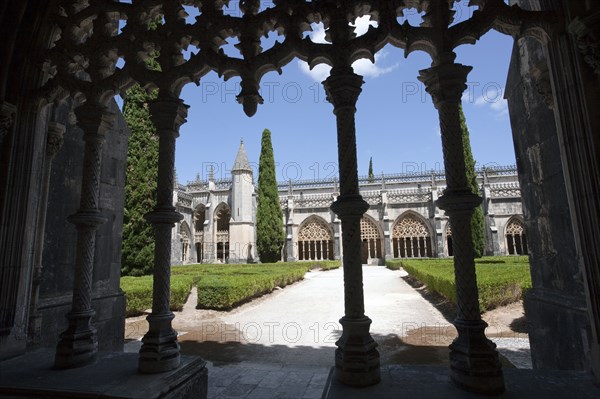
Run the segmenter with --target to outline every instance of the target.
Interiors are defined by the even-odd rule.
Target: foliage
[[[131,132],[128,145],[122,247],[121,271],[122,275],[138,276],[152,274],[154,259],[154,234],[152,226],[144,219],[144,215],[154,208],[157,188],[159,140],[154,126],[150,119],[148,103],[157,97],[157,90],[149,93],[137,84],[127,90],[123,106],[123,116]],[[158,53],[154,51],[145,63],[150,70],[159,70],[160,68],[156,60]],[[150,29],[156,28],[157,21],[151,22]]]
[[[261,150],[259,165],[258,188],[258,201],[256,217],[257,229],[257,251],[261,262],[275,262],[281,259],[281,251],[285,239],[283,225],[283,216],[280,204],[275,171],[275,164],[271,140],[271,133],[268,129],[264,129],[262,137]]]
[[[203,308],[221,310],[227,310],[252,299],[270,292],[277,287],[282,287],[302,279],[307,270],[307,265],[266,264],[247,267],[228,267],[225,273],[201,275],[194,278],[194,282],[198,288],[198,308]]]
[[[157,168],[158,154],[158,138],[150,118],[148,107],[148,102],[156,97],[156,93],[149,94],[137,84],[128,90],[123,107],[123,114],[131,133],[128,146],[123,232],[122,267],[122,274],[134,276],[146,275],[152,272],[154,253],[154,235],[152,227],[144,218],[144,214],[152,210],[155,205],[158,172]]]
[[[304,274],[311,269],[332,270],[340,267],[340,261],[316,261],[312,262],[295,262],[268,264],[238,265],[209,264],[177,266],[171,268],[171,310],[181,310],[193,285],[198,287],[198,308],[205,308],[225,310],[246,302],[258,296],[271,292],[277,287],[283,287],[303,278]],[[143,276],[139,277],[121,277],[121,287],[125,293],[127,303],[126,316],[132,316],[139,315],[152,306],[152,276]]]
[[[482,312],[520,300],[526,291],[531,288],[531,279],[528,258],[524,257],[488,257],[476,260],[477,285],[479,292],[479,304]],[[411,260],[403,259],[386,262],[387,267],[393,270],[397,270],[401,267],[413,277],[425,284],[430,289],[437,292],[452,301],[456,303],[456,292],[453,259],[443,259]]]
[[[375,176],[374,178],[373,168],[372,157],[370,157],[369,164],[368,175],[368,179],[369,183],[370,183],[374,182]]]
[[[469,133],[464,113],[461,105],[460,112],[460,120],[462,132],[465,162],[467,179],[471,189],[474,194],[480,194],[480,189],[477,181],[477,177],[475,169],[475,164],[470,143]],[[474,209],[471,221],[473,246],[474,244],[475,257],[479,258],[483,256],[485,251],[484,220],[483,209],[481,205]]]
[[[127,317],[140,315],[152,307],[152,292],[153,276],[146,276],[136,277],[126,276],[121,278],[121,289],[125,292],[126,302],[126,315]],[[182,275],[172,277],[171,282],[170,309],[174,311],[179,311],[183,309],[183,306],[190,292],[193,281],[191,276]]]

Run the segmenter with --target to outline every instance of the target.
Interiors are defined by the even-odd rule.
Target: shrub
[[[526,257],[490,257],[483,259],[476,259],[476,266],[477,282],[479,293],[479,304],[482,312],[520,300],[526,291],[531,288],[531,281],[528,262]],[[456,291],[454,275],[454,268],[452,259],[442,259],[412,260],[403,259],[385,262],[389,268],[395,270],[401,267],[413,277],[425,284],[430,289],[442,295],[456,304]]]
[[[126,317],[137,316],[142,314],[147,310],[152,308],[152,292],[153,276],[129,277],[121,277],[121,289],[125,292],[126,302]],[[189,276],[172,276],[171,281],[170,308],[173,312],[182,310],[191,289],[193,279]]]
[[[317,268],[328,270],[340,267],[340,261],[325,261],[323,262],[299,262],[243,265],[223,264],[216,265],[204,264],[177,266],[171,267],[171,310],[181,310],[193,285],[198,286],[198,308],[204,308],[224,310],[229,309],[254,298],[272,291],[277,287],[283,287],[296,281],[301,280],[307,271]],[[121,288],[125,291],[127,303],[126,317],[142,314],[152,306],[152,276],[121,277]]]
[[[222,310],[228,310],[251,299],[273,291],[277,287],[283,287],[289,284],[302,279],[308,268],[308,264],[298,265],[281,264],[277,265],[265,265],[247,266],[233,274],[222,273],[213,275],[198,275],[194,281],[198,288],[198,308]]]

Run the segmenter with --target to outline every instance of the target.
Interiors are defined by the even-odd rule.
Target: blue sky
[[[278,180],[324,178],[338,174],[335,118],[320,83],[327,75],[327,67],[318,67],[310,73],[305,63],[294,60],[283,68],[283,74],[271,73],[262,79],[262,92],[265,102],[254,117],[248,118],[235,98],[239,91],[239,78],[233,78],[225,82],[214,73],[206,75],[199,86],[187,85],[181,96],[190,107],[186,124],[182,126],[177,144],[176,165],[179,180],[182,184],[200,175],[205,179],[210,165],[214,165],[216,177],[227,177],[242,137],[251,163],[257,168],[262,130],[267,128],[271,131]],[[419,70],[429,67],[431,61],[425,53],[414,52],[405,60],[403,50],[388,45],[378,53],[375,65],[363,59],[355,67],[356,72],[366,77],[358,104],[356,119],[359,175],[366,175],[371,156],[376,174],[438,169],[442,167],[442,153],[437,112],[423,86],[417,79]],[[479,166],[494,164],[508,165],[515,162],[508,112],[503,97],[513,38],[491,31],[476,45],[461,46],[457,50],[457,62],[474,67],[468,79],[469,85],[463,100],[474,156]],[[463,19],[473,11],[464,0],[457,4],[458,18]],[[313,41],[323,41],[322,26],[314,26]],[[414,10],[407,18],[411,24],[417,25],[421,17]],[[369,23],[367,18],[357,22],[357,33],[364,31]],[[231,43],[225,47],[226,54],[236,56],[236,51]],[[262,46],[268,48],[277,37],[271,35]],[[236,13],[236,2],[231,2],[231,12]],[[190,20],[195,15],[190,8]]]

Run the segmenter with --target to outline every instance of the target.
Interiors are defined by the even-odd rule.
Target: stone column
[[[9,267],[8,264],[0,264],[0,336],[8,335],[11,331],[14,325],[15,313],[15,309],[17,305],[18,290],[20,274],[20,269],[17,267]],[[4,152],[4,143],[10,132],[12,131],[16,113],[16,107],[12,104],[2,101],[0,104],[0,161]],[[0,198],[0,212],[2,212],[1,206],[4,194]],[[5,187],[0,187],[6,194]],[[0,174],[0,183],[1,181],[1,172]]]
[[[379,353],[376,349],[377,345],[369,333],[371,321],[364,313],[364,306],[361,251],[362,247],[360,221],[369,206],[359,193],[357,166],[355,121],[354,117],[356,110],[355,106],[363,83],[362,77],[354,73],[351,67],[334,67],[331,72],[331,76],[323,82],[329,101],[333,104],[337,122],[338,154],[340,173],[340,194],[337,199],[331,206],[331,210],[341,219],[343,256],[345,305],[345,315],[340,321],[343,328],[342,336],[336,343],[337,347],[335,359],[335,377],[344,384],[355,386],[368,386],[380,382]]]
[[[4,102],[0,102],[0,150],[2,149],[5,138],[7,137],[13,125],[15,117],[16,111],[16,107],[10,103]]]
[[[157,201],[156,207],[144,217],[153,225],[155,237],[154,268],[153,275],[153,297],[152,312],[147,318],[149,325],[149,330],[142,340],[143,344],[139,353],[139,371],[143,373],[156,373],[168,371],[177,368],[180,363],[179,345],[177,341],[177,332],[173,330],[171,322],[174,316],[170,309],[170,285],[171,233],[175,224],[183,219],[183,215],[179,214],[173,204],[175,146],[176,139],[179,135],[179,127],[186,121],[187,107],[181,99],[159,96],[159,98],[151,102],[149,106],[152,120],[159,136],[159,147]]]
[[[445,211],[449,218],[452,231],[456,288],[457,294],[457,316],[453,323],[458,331],[458,336],[450,346],[450,375],[455,384],[466,390],[487,394],[496,394],[504,391],[503,376],[495,344],[486,338],[485,333],[486,324],[481,318],[479,306],[471,226],[471,217],[475,208],[481,203],[481,198],[470,190],[467,178],[459,113],[462,93],[466,88],[466,78],[472,67],[451,63],[443,63],[437,66],[421,71],[419,79],[424,83],[439,113],[447,188],[438,200],[438,206]]]
[[[63,137],[65,130],[65,126],[55,122],[50,122],[48,126],[46,149],[46,157],[44,167],[41,194],[39,205],[36,233],[36,243],[32,284],[29,323],[29,339],[32,344],[38,344],[40,339],[41,329],[41,315],[38,309],[39,293],[42,271],[42,258],[46,219],[48,195],[49,185],[53,159],[63,145]]]
[[[77,212],[67,219],[77,227],[77,235],[72,309],[66,316],[69,321],[69,326],[61,335],[57,346],[55,358],[55,368],[62,368],[78,367],[95,361],[97,352],[97,345],[96,329],[91,325],[91,320],[95,313],[91,306],[92,276],[94,258],[96,231],[98,227],[106,221],[98,207],[102,152],[102,148],[105,140],[105,135],[113,126],[115,117],[105,106],[95,103],[88,102],[74,110],[78,120],[78,125],[83,131],[85,140],[80,206]]]

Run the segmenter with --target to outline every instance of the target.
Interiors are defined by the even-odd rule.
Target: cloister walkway
[[[174,321],[183,353],[202,356],[209,364],[209,398],[254,397],[265,399],[273,397],[308,398],[321,398],[329,368],[333,365],[335,342],[342,332],[338,320],[343,314],[343,274],[341,268],[333,271],[313,271],[306,274],[304,280],[243,305],[229,312],[224,312],[195,309],[196,295],[193,291],[182,312],[178,312]],[[454,328],[446,318],[416,290],[404,280],[406,273],[375,266],[363,266],[366,314],[372,319],[371,334],[378,343],[383,365],[404,364],[447,364],[448,354],[447,346],[456,335]],[[147,322],[142,317],[127,320],[126,338],[137,340],[145,334]],[[137,351],[140,342],[132,341],[127,346],[129,351]]]

